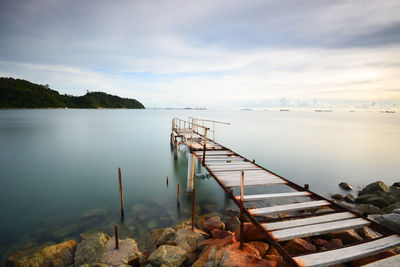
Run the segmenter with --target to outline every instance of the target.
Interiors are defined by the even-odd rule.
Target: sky
[[[19,78],[42,84],[49,84],[51,88],[65,94],[82,95],[89,91],[101,91],[125,97],[136,98],[147,107],[204,107],[211,108],[226,107],[230,108],[247,107],[326,107],[400,109],[400,15],[400,1],[382,0],[264,0],[181,0],[67,0],[0,0],[0,76]]]

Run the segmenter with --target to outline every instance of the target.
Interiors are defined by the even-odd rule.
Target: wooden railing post
[[[213,141],[215,141],[215,122],[213,122]]]
[[[244,195],[244,172],[242,169],[241,174],[240,193],[240,244],[239,249],[243,250],[244,234]]]
[[[204,128],[204,137],[203,152],[203,164],[205,164],[206,149],[207,141],[207,128]]]

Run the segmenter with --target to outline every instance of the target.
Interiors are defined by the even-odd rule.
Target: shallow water
[[[120,223],[117,167],[121,166],[125,201],[125,221],[121,225],[122,234],[138,238],[151,229],[168,226],[190,216],[191,197],[184,193],[186,185],[187,165],[186,151],[181,150],[176,161],[169,143],[171,120],[174,116],[184,118],[191,116],[232,122],[230,126],[217,126],[216,140],[226,146],[271,170],[299,184],[309,183],[312,190],[326,195],[330,192],[339,192],[338,183],[344,180],[360,187],[380,179],[389,185],[400,179],[400,116],[396,114],[385,114],[374,112],[342,112],[320,113],[313,112],[245,111],[138,110],[0,110],[0,215],[0,255],[45,241],[60,241],[71,238],[79,238],[80,233],[98,230],[111,232],[115,223]],[[198,213],[206,213],[212,210],[222,212],[233,205],[212,179],[195,180],[198,209]],[[176,204],[176,191],[179,182],[183,192],[180,208]],[[195,173],[205,172],[196,162]],[[166,186],[166,176],[170,178]]]

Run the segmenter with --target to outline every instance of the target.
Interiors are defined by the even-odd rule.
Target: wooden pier
[[[215,124],[229,124],[224,122],[191,118],[185,120],[174,118],[172,122],[171,143],[177,148],[180,142],[189,149],[188,158],[188,178],[187,192],[193,192],[194,162],[196,157],[203,166],[235,203],[239,207],[244,204],[243,212],[250,222],[265,234],[266,241],[277,249],[289,266],[328,266],[367,257],[400,245],[400,236],[382,226],[343,207],[309,190],[307,185],[303,187],[284,178],[245,158],[215,141]],[[368,227],[379,234],[379,237],[342,248],[293,257],[284,249],[280,242],[298,238],[314,236],[345,230],[361,228]],[[287,191],[278,193],[252,194],[244,195],[244,190],[249,187],[270,188],[276,185],[286,186]],[[265,200],[292,200],[290,204],[262,207]],[[278,214],[287,212],[287,216],[280,218],[274,218],[268,215]],[[319,213],[301,212],[316,210],[323,207],[327,210]],[[234,195],[234,188],[240,188],[240,194]],[[301,202],[295,201],[302,198]]]

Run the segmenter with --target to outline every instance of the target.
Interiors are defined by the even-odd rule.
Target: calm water
[[[390,114],[359,112],[354,113],[340,112],[325,113],[307,112],[247,111],[123,110],[0,110],[0,255],[6,255],[12,251],[46,241],[59,241],[72,238],[79,238],[79,233],[101,230],[111,233],[114,224],[119,222],[119,202],[117,178],[117,167],[121,167],[123,179],[126,218],[121,226],[123,234],[138,238],[151,229],[167,226],[190,216],[190,197],[183,193],[180,209],[176,204],[176,190],[178,182],[185,188],[186,184],[187,164],[186,151],[180,151],[178,160],[174,160],[169,141],[171,119],[175,116],[185,118],[191,116],[231,122],[231,126],[218,126],[215,140],[271,170],[299,184],[309,183],[312,190],[326,195],[331,192],[339,192],[337,184],[342,181],[347,181],[357,186],[362,186],[379,179],[389,184],[400,180],[400,114]],[[221,212],[233,206],[212,179],[195,180],[199,213],[206,213],[212,210]],[[197,163],[195,173],[204,172]],[[169,186],[165,182],[165,176],[169,176]],[[90,211],[92,216],[80,217]]]

